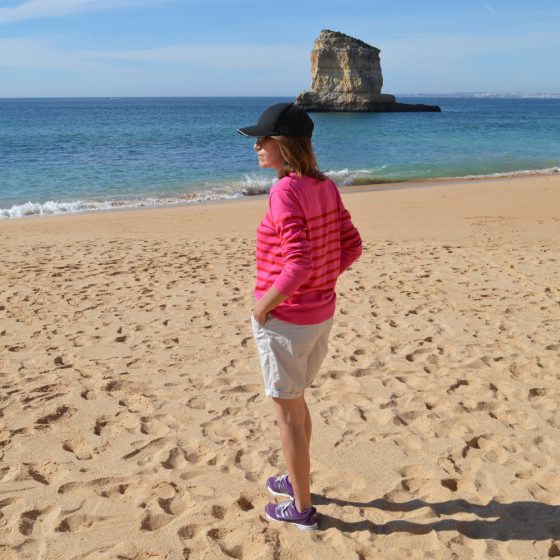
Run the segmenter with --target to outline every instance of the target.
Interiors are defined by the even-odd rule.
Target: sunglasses
[[[270,137],[266,136],[264,137],[257,137],[257,138],[255,142],[255,147],[259,150],[263,148],[264,144]]]

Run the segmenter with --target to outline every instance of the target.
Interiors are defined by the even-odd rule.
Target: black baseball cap
[[[261,115],[256,125],[237,129],[239,133],[245,136],[293,136],[306,137],[310,138],[314,127],[314,123],[305,111],[293,103],[280,103],[268,107]]]

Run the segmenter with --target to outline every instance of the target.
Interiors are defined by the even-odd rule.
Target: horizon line
[[[62,95],[60,96],[0,96],[0,100],[41,99],[148,99],[199,99],[203,98],[220,99],[233,99],[237,98],[254,99],[279,98],[288,98],[292,97],[295,99],[298,95],[95,95],[91,96],[85,95]],[[391,94],[396,97],[419,96],[431,97],[446,96],[460,97],[481,96],[510,97],[560,98],[560,92],[551,93],[541,92],[516,92],[470,91],[460,91],[458,92],[417,92],[401,93]]]

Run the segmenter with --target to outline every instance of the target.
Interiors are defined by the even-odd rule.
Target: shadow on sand
[[[482,519],[466,520],[445,519],[424,523],[420,523],[403,520],[390,521],[383,524],[376,524],[371,521],[345,522],[328,515],[321,514],[321,529],[325,530],[332,527],[345,532],[369,531],[373,533],[386,535],[398,532],[406,532],[416,534],[425,534],[431,531],[456,531],[470,538],[477,539],[491,539],[500,541],[517,540],[529,540],[533,541],[553,539],[560,539],[560,505],[550,505],[538,502],[526,501],[503,503],[492,501],[485,505],[476,505],[460,499],[437,503],[431,503],[417,499],[402,503],[395,503],[382,498],[366,502],[359,502],[325,497],[313,494],[313,503],[317,505],[335,504],[341,506],[352,506],[360,509],[375,508],[385,511],[400,512],[408,512],[424,508],[428,508],[438,516],[447,516],[459,513],[469,513]]]

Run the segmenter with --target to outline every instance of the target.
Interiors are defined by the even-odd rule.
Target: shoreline
[[[560,206],[560,173],[544,176],[477,180],[435,181],[391,185],[377,185],[355,186],[341,191],[344,203],[357,223],[364,239],[378,239],[386,235],[399,239],[438,238],[469,240],[480,235],[480,224],[484,224],[490,208],[502,208],[495,221],[522,227],[524,234],[532,237],[541,233],[551,237],[560,235],[557,218]],[[0,221],[0,234],[23,244],[46,241],[128,238],[133,239],[155,236],[165,239],[172,235],[188,240],[214,241],[217,237],[253,239],[257,225],[266,211],[268,195],[258,195],[241,199],[209,201],[203,203],[94,212],[62,214]],[[534,227],[534,223],[546,222],[546,226]]]
[[[541,170],[516,172],[509,174],[500,174],[496,176],[477,176],[434,178],[418,180],[375,183],[339,186],[340,194],[360,192],[396,191],[438,187],[450,185],[471,185],[475,183],[491,184],[522,180],[529,180],[541,177],[549,177],[560,176],[560,172],[556,167],[552,170]],[[0,217],[0,225],[7,222],[48,218],[91,215],[141,211],[162,210],[178,208],[199,207],[236,203],[240,203],[267,198],[268,193],[254,195],[245,195],[234,198],[221,198],[191,202],[179,202],[134,206],[117,206],[110,208],[104,208],[76,211],[36,214],[13,217]]]

